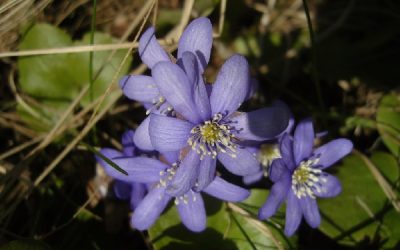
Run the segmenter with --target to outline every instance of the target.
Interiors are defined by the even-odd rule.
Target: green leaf
[[[80,82],[73,81],[75,73],[68,68],[75,63],[74,57],[70,54],[58,54],[56,55],[44,55],[38,56],[20,57],[18,61],[19,75],[19,83],[22,90],[26,93],[36,97],[40,97],[46,99],[58,100],[65,103],[71,100],[77,93]],[[72,41],[68,34],[56,27],[46,24],[36,24],[28,31],[19,46],[20,50],[42,49],[71,46]]]
[[[191,232],[182,225],[178,214],[175,207],[171,206],[166,213],[163,214],[149,231],[151,240],[155,249],[210,249],[254,249],[254,245],[258,249],[277,249],[276,244],[283,244],[278,239],[272,240],[271,235],[267,235],[255,222],[260,223],[269,229],[268,225],[253,219],[248,215],[244,215],[235,211],[228,207],[227,203],[222,203],[212,198],[203,196],[205,201],[207,214],[207,228],[204,232],[198,233]],[[256,198],[254,196],[244,203],[249,205],[253,205]],[[264,193],[256,192],[258,197],[265,201]],[[263,203],[259,199],[258,204]],[[273,237],[275,237],[275,232],[273,232]]]
[[[394,155],[398,156],[400,151],[400,95],[395,93],[384,96],[381,101],[377,111],[377,127],[382,139],[385,144]]]
[[[16,241],[12,241],[0,247],[0,250],[50,250],[51,248],[44,243],[40,241],[32,240],[14,240]]]
[[[84,86],[89,85],[89,52],[85,53],[44,55],[25,57],[20,57],[18,61],[19,73],[19,84],[22,92],[31,96],[35,100],[28,103],[18,103],[17,110],[24,120],[34,129],[40,131],[48,131],[57,122],[64,111],[78,94]],[[69,35],[65,32],[57,27],[46,24],[37,24],[30,28],[26,33],[19,46],[21,50],[38,49],[42,49],[60,47],[70,47],[74,45],[86,45],[90,43],[90,33],[86,34],[81,41],[73,42]],[[101,72],[96,78],[93,85],[93,97],[96,98],[104,94],[106,90],[111,84],[114,75],[126,54],[127,50],[118,50],[110,61],[108,59],[112,52],[110,51],[103,51],[93,52],[94,61],[93,66],[94,76],[101,68]],[[102,44],[115,42],[113,38],[109,35],[96,32],[94,35],[94,44]],[[127,73],[132,58],[128,56],[128,59],[122,67],[116,79]],[[80,102],[84,106],[89,103],[90,95],[88,93]],[[105,100],[104,105],[114,95],[120,90],[115,89]]]
[[[348,245],[355,245],[366,239],[373,240],[376,233],[380,236],[382,241],[387,240],[384,247],[392,247],[397,243],[396,240],[400,238],[399,230],[400,224],[400,214],[392,212],[393,210],[387,198],[379,185],[361,157],[356,155],[352,155],[344,159],[343,163],[340,167],[332,169],[338,172],[334,174],[338,177],[342,184],[343,191],[339,196],[329,199],[319,199],[318,202],[323,218],[320,228],[323,232],[333,238],[338,239],[340,243]],[[387,154],[377,153],[372,157],[377,161],[382,161],[391,162],[393,157]],[[386,173],[393,173],[393,166],[380,166],[379,169],[387,168]],[[383,219],[383,224],[379,221]]]

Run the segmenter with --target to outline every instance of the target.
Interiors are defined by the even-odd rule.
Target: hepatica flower
[[[267,219],[273,215],[285,200],[287,204],[286,211],[285,234],[290,236],[297,230],[303,216],[310,226],[314,228],[319,226],[320,222],[320,215],[317,204],[316,198],[327,198],[337,196],[341,191],[341,185],[337,178],[323,171],[351,152],[353,146],[350,140],[344,139],[337,139],[330,142],[313,150],[313,144],[315,136],[311,120],[303,120],[298,124],[293,137],[286,135],[282,138],[280,145],[280,150],[282,158],[274,161],[271,168],[270,177],[274,183],[266,202],[259,211],[259,219]]]
[[[125,181],[148,183],[149,190],[147,194],[139,204],[134,211],[131,221],[132,226],[140,230],[145,230],[151,227],[171,200],[175,200],[174,201],[183,224],[192,231],[197,232],[203,231],[206,227],[206,215],[203,200],[201,194],[190,189],[182,195],[176,196],[172,196],[166,193],[166,188],[176,174],[180,163],[168,164],[157,159],[147,157],[143,156],[133,157],[118,156],[110,159],[116,164],[126,171],[130,174],[127,176],[119,172],[106,163],[104,166],[107,172],[111,174],[114,178]],[[203,191],[210,195],[225,201],[237,202],[245,199],[250,195],[249,191],[240,187],[227,182],[219,177],[216,177]]]
[[[177,151],[181,150],[186,153],[186,158],[182,162],[173,180],[167,188],[167,192],[171,195],[178,195],[186,192],[195,185],[195,190],[203,190],[214,178],[217,158],[232,173],[242,176],[252,174],[259,170],[259,163],[252,153],[241,143],[248,140],[261,141],[274,138],[288,126],[289,112],[285,107],[273,107],[260,109],[249,113],[241,113],[236,111],[247,97],[250,86],[249,68],[246,60],[243,56],[234,55],[223,64],[209,95],[202,80],[200,80],[196,57],[190,52],[185,52],[182,58],[182,67],[170,62],[158,62],[152,70],[152,76],[160,91],[177,113],[177,117],[170,117],[157,114],[151,114],[149,124],[143,123],[141,127],[148,127],[148,134],[144,133],[140,136],[147,139],[156,150],[162,152]],[[146,128],[140,130],[146,132]]]
[[[273,161],[282,157],[280,152],[279,145],[282,138],[284,134],[289,133],[292,131],[294,124],[294,120],[292,117],[289,121],[289,124],[284,132],[275,139],[266,141],[259,143],[252,149],[248,149],[253,151],[253,155],[256,157],[260,164],[260,167],[258,172],[254,174],[245,176],[243,178],[243,182],[248,185],[255,183],[259,181],[264,177],[268,177],[270,174]],[[278,104],[282,106],[286,107],[286,104],[279,102]]]

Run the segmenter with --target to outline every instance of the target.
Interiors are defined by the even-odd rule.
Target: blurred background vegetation
[[[400,202],[399,198],[400,130],[400,28],[400,0],[229,0],[147,0],[87,0],[65,1],[37,0],[2,0],[0,4],[0,182],[0,249],[289,249],[400,249]],[[258,80],[258,89],[254,97],[244,105],[244,110],[251,110],[280,99],[288,104],[297,120],[311,116],[318,130],[329,132],[318,144],[337,137],[349,137],[356,147],[353,153],[330,170],[339,177],[343,185],[343,193],[337,198],[319,201],[323,222],[316,231],[303,224],[296,236],[288,239],[282,234],[283,210],[266,223],[255,220],[257,209],[265,200],[271,183],[264,181],[252,186],[252,196],[241,204],[219,203],[207,197],[208,227],[204,233],[194,234],[183,228],[174,209],[169,209],[150,231],[140,233],[129,228],[129,204],[115,198],[110,190],[112,182],[95,162],[92,150],[86,146],[120,148],[119,141],[124,130],[136,128],[145,116],[144,108],[121,95],[116,83],[121,76],[128,73],[147,73],[136,52],[138,35],[150,24],[156,25],[158,39],[173,54],[180,32],[191,18],[207,15],[213,23],[215,36],[211,62],[204,76],[211,83],[224,60],[234,53],[244,54],[250,62],[253,77]],[[239,178],[226,176],[239,184]]]

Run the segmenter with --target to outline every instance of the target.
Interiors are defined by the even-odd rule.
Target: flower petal
[[[136,132],[133,137],[135,145],[141,149],[144,150],[148,151],[152,151],[155,149],[152,143],[151,138],[149,132],[150,116],[145,118],[136,130]]]
[[[280,158],[281,159],[275,159],[272,163],[270,167],[269,174],[269,178],[274,182],[278,182],[284,175],[289,174],[289,170],[286,166],[284,160]]]
[[[196,58],[194,54],[190,52],[185,52],[182,56],[177,63],[185,72],[188,77],[189,81],[193,86],[194,95],[193,98],[198,112],[203,121],[210,119],[211,113],[211,108],[207,91],[202,77],[198,69],[198,63]]]
[[[139,41],[139,49],[138,47],[139,54],[142,60],[149,68],[153,68],[153,66],[157,63],[161,61],[170,61],[170,59],[168,55],[165,50],[161,47],[157,40],[155,36],[155,32],[154,27],[150,27],[144,32]]]
[[[340,194],[342,190],[342,188],[339,180],[335,177],[327,173],[323,173],[325,174],[320,178],[324,178],[320,185],[318,190],[314,190],[315,195],[318,197],[325,198],[329,198],[334,197]]]
[[[146,195],[142,201],[135,210],[131,219],[131,223],[133,227],[139,230],[145,230],[151,227],[160,215],[165,208],[171,198],[169,195],[165,194],[165,188],[154,188]]]
[[[203,231],[206,227],[206,214],[203,199],[199,193],[190,191],[181,199],[177,198],[177,207],[182,223],[190,230],[194,232],[199,232]]]
[[[134,181],[135,182],[145,183],[158,182],[160,178],[160,171],[165,170],[168,166],[157,160],[152,158],[144,157],[121,157],[112,159],[113,162],[128,173],[128,175],[125,175],[117,170],[111,167],[105,168],[107,174],[119,180],[130,182]]]
[[[323,145],[315,150],[314,149],[314,154],[315,156],[319,156],[319,160],[317,164],[321,166],[322,168],[323,169],[328,167],[332,165],[344,157],[352,151],[353,145],[351,141],[350,140],[341,138],[342,139],[337,139],[329,142],[329,143]]]
[[[216,171],[216,159],[211,157],[211,156],[206,155],[200,162],[199,170],[199,174],[197,180],[194,190],[198,192],[202,190],[210,184],[214,179],[216,174],[215,169]]]
[[[131,157],[135,156],[135,151],[136,147],[134,142],[134,138],[135,132],[132,130],[127,130],[122,136],[121,141],[123,148],[123,152],[125,156],[129,156]]]
[[[198,153],[194,150],[190,150],[189,152],[182,161],[178,168],[174,177],[167,187],[167,192],[169,195],[177,197],[183,195],[191,189],[195,184],[199,173],[200,157]]]
[[[289,134],[284,134],[281,139],[280,146],[280,152],[283,160],[286,166],[289,170],[294,170],[297,166],[295,163],[293,153],[293,140]]]
[[[263,178],[264,174],[264,170],[260,169],[260,171],[254,174],[245,176],[244,175],[243,180],[244,184],[249,185],[253,184],[259,181]]]
[[[158,100],[160,94],[158,89],[152,77],[147,76],[143,75],[128,75],[121,79],[119,83],[121,89],[124,95],[130,99],[141,102],[146,103],[152,103]]]
[[[212,196],[217,198],[221,200],[232,202],[238,202],[243,200],[247,198],[251,194],[248,190],[233,184],[232,184],[217,176],[203,191]]]
[[[193,124],[179,119],[155,114],[151,114],[150,117],[149,131],[152,144],[156,150],[163,152],[176,151],[180,150],[187,145],[187,141],[190,135],[190,132],[193,127]]]
[[[122,181],[116,180],[114,183],[113,188],[115,195],[118,199],[125,200],[129,199],[131,196],[132,189],[132,185],[130,183]]]
[[[139,183],[133,183],[132,186],[132,190],[130,198],[130,205],[132,210],[133,210],[138,206],[145,196],[146,194],[146,189],[147,191],[146,185]]]
[[[196,55],[198,60],[201,72],[203,72],[209,61],[211,52],[213,38],[212,36],[213,34],[212,25],[209,19],[204,17],[201,17],[194,20],[187,26],[182,35],[179,41],[178,46],[178,58],[181,58],[183,54],[187,51],[189,51]]]
[[[238,146],[235,153],[236,156],[234,157],[227,153],[221,153],[223,152],[218,153],[218,160],[224,165],[226,169],[232,173],[240,176],[244,176],[254,174],[258,172],[260,168],[260,164],[253,154],[249,152],[246,148],[242,148]]]
[[[171,104],[175,111],[180,114],[188,120],[196,124],[200,121],[200,119],[193,101],[193,96],[194,86],[190,82],[187,76],[183,70],[177,65],[170,62],[160,62],[155,65],[152,70],[152,75],[159,89],[162,96]]]
[[[296,165],[299,165],[299,163],[307,158],[311,155],[314,143],[314,131],[313,124],[311,119],[306,119],[301,121],[300,121],[296,128],[294,133],[293,152],[295,160]]]
[[[269,107],[256,110],[251,112],[243,113],[233,118],[232,121],[236,130],[236,136],[241,139],[247,140],[251,140],[262,141],[271,139],[275,138],[284,131],[288,127],[290,116],[290,112],[287,108],[281,107]]]
[[[216,80],[213,86],[211,94],[210,99],[212,114],[221,113],[227,115],[231,114],[238,109],[245,100],[247,95],[250,83],[249,67],[247,61],[243,56],[239,55],[234,55],[227,60],[223,65],[220,71],[217,76]]]
[[[299,226],[302,218],[302,211],[299,200],[298,199],[290,188],[289,189],[287,197],[287,203],[285,223],[285,227],[284,231],[285,235],[290,236],[292,236],[295,232]]]
[[[321,222],[321,219],[318,207],[316,200],[308,196],[303,197],[299,200],[301,206],[304,217],[308,224],[313,228],[315,228],[319,226]]]
[[[258,215],[259,220],[264,220],[269,218],[275,214],[277,210],[280,206],[287,196],[288,191],[290,188],[290,177],[287,173],[287,175],[279,181],[275,183],[272,187],[268,197],[266,201],[260,209]]]

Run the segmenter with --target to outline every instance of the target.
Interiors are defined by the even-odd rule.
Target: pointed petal
[[[114,183],[113,188],[115,195],[118,199],[125,200],[129,199],[131,195],[132,187],[132,186],[130,183],[122,181],[116,180]]]
[[[201,17],[194,20],[187,26],[182,35],[179,41],[178,46],[178,58],[181,58],[185,52],[189,51],[196,55],[199,62],[200,70],[202,73],[209,62],[211,51],[213,38],[212,37],[213,34],[212,25],[209,19],[204,17]]]
[[[160,215],[165,208],[171,198],[171,197],[165,194],[165,188],[154,188],[149,192],[135,210],[131,219],[131,223],[133,227],[139,230],[145,230],[151,227]]]
[[[327,173],[324,173],[323,177],[322,175],[321,185],[320,185],[318,190],[314,190],[315,195],[318,197],[325,198],[329,198],[334,197],[340,194],[342,190],[342,188],[339,180],[335,177]]]
[[[130,99],[141,102],[146,103],[151,103],[155,102],[159,98],[160,94],[158,89],[152,77],[147,76],[143,75],[128,75],[121,79],[119,83],[121,89],[124,95]]]
[[[269,173],[269,179],[270,177],[271,181],[276,182],[280,180],[282,176],[290,174],[289,173],[289,169],[287,168],[283,159],[276,159],[272,162]]]
[[[196,108],[193,101],[193,92],[194,86],[190,84],[189,80],[184,71],[177,65],[170,62],[159,62],[152,70],[152,75],[162,95],[172,106],[174,110],[191,122],[196,123],[200,121]]]
[[[190,150],[189,152],[182,161],[178,168],[174,177],[167,187],[167,193],[172,196],[179,196],[183,195],[191,189],[195,184],[199,173],[200,157],[198,153],[194,150]]]
[[[288,127],[290,117],[290,113],[288,109],[283,107],[268,107],[245,113],[241,113],[240,115],[236,116],[232,119],[236,133],[236,137],[246,140],[253,140],[262,141],[276,138],[279,135]]]
[[[129,175],[125,175],[112,167],[105,168],[106,173],[115,178],[119,180],[130,182],[134,181],[135,182],[145,183],[158,182],[160,179],[160,171],[165,170],[168,166],[157,160],[152,158],[142,157],[121,157],[112,159],[113,162],[126,171]]]
[[[204,189],[206,187],[214,180],[216,172],[215,173],[216,167],[216,159],[211,157],[207,155],[208,156],[205,156],[203,160],[200,161],[199,172],[198,178],[197,179],[197,183],[194,189],[196,191],[200,191]]]
[[[250,185],[255,183],[259,181],[263,178],[264,174],[264,172],[260,167],[260,171],[254,174],[245,176],[243,177],[243,181],[246,185]]]
[[[258,215],[259,220],[264,220],[269,218],[275,214],[277,210],[285,199],[286,199],[288,192],[290,188],[290,178],[288,174],[281,179],[281,180],[277,182],[273,185],[266,201],[260,209]]]
[[[194,90],[193,96],[195,105],[199,114],[203,121],[210,119],[211,113],[211,108],[207,91],[202,77],[198,69],[198,65],[197,60],[194,54],[190,52],[185,52],[179,60],[178,60],[177,64],[184,70],[188,77],[189,81],[193,86]]]
[[[151,140],[149,132],[150,116],[145,118],[136,130],[136,132],[133,137],[135,145],[141,149],[147,151],[153,151],[155,148],[152,143]]]
[[[163,152],[174,151],[180,150],[187,145],[187,141],[190,135],[190,132],[193,127],[193,124],[179,119],[155,114],[151,114],[150,117],[149,131],[152,144],[156,150]]]
[[[331,141],[328,143],[323,145],[315,150],[314,149],[314,154],[315,156],[319,156],[319,160],[317,164],[321,166],[322,168],[323,169],[328,167],[332,165],[344,157],[352,151],[353,145],[351,141],[347,139],[338,139]]]
[[[170,61],[170,59],[168,55],[165,50],[161,47],[157,40],[155,36],[155,31],[153,27],[150,27],[144,32],[139,41],[139,49],[138,47],[139,54],[142,60],[149,68],[153,68],[153,66],[157,63],[161,61]]]
[[[287,199],[286,218],[284,233],[288,236],[292,236],[295,232],[299,226],[302,218],[302,213],[300,203],[297,197],[296,197],[291,189],[289,189]]]
[[[321,222],[321,219],[318,207],[316,200],[308,196],[304,197],[303,197],[299,200],[301,206],[304,217],[308,224],[313,228],[315,228],[319,226]]]
[[[123,148],[123,152],[125,156],[129,156],[131,157],[135,156],[135,151],[136,147],[134,142],[134,138],[135,132],[132,130],[127,130],[122,136],[121,141]]]
[[[203,191],[212,196],[224,201],[234,202],[238,202],[243,200],[247,198],[251,194],[248,190],[233,184],[232,184],[217,176]]]
[[[194,232],[199,232],[203,231],[206,227],[206,214],[203,200],[200,194],[196,192],[191,192],[191,191],[184,195],[186,197],[181,199],[177,198],[178,202],[177,207],[182,223],[190,230]]]
[[[294,170],[297,166],[294,160],[293,149],[293,141],[289,134],[284,134],[282,137],[280,144],[280,152],[283,160],[286,166],[289,170]]]
[[[132,190],[130,198],[130,205],[132,210],[136,210],[135,209],[140,203],[144,198],[146,194],[146,186],[145,184],[137,183],[133,183],[132,186]]]
[[[218,159],[225,167],[229,171],[236,175],[243,176],[254,174],[258,172],[260,168],[260,164],[253,154],[249,152],[246,148],[242,148],[238,146],[235,153],[236,157],[233,157],[229,154],[220,152],[218,155]]]
[[[297,165],[302,161],[309,157],[311,155],[314,143],[314,136],[315,138],[313,124],[311,119],[306,119],[301,121],[300,121],[295,130],[294,135],[293,152],[295,160],[296,165]]]
[[[234,55],[227,60],[223,65],[221,69],[213,86],[211,94],[210,99],[212,114],[220,113],[228,115],[232,113],[238,109],[244,101],[248,92],[250,79],[249,71],[249,67],[247,61],[243,56],[239,55]]]

